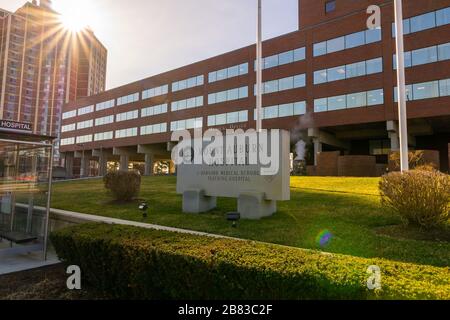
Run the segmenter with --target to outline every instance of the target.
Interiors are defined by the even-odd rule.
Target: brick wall
[[[339,150],[334,152],[324,152],[318,153],[316,173],[319,176],[337,176],[338,174],[338,159],[340,155],[340,154]]]
[[[363,177],[373,177],[377,176],[376,157],[372,156],[340,156],[338,159],[338,176]]]

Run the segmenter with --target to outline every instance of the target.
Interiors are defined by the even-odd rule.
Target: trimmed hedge
[[[83,280],[93,287],[113,298],[138,299],[344,299],[450,299],[450,269],[397,262],[381,259],[368,259],[253,242],[227,239],[221,239],[125,226],[98,224],[84,224],[62,229],[51,234],[51,240],[59,257],[68,264],[81,266]],[[367,269],[372,264],[381,268],[381,290],[371,291],[367,289]]]

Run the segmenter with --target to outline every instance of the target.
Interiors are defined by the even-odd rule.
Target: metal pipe
[[[396,34],[396,50],[397,72],[397,83],[398,103],[399,129],[400,151],[400,166],[402,172],[409,170],[408,147],[407,115],[406,104],[406,88],[405,73],[404,52],[403,19],[402,0],[395,0],[395,12]]]
[[[262,128],[262,0],[258,0],[257,25],[257,32],[256,55],[256,113],[256,128],[257,132],[261,132]]]

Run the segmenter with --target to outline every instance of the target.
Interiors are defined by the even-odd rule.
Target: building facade
[[[107,51],[90,29],[79,33],[74,33],[64,28],[58,13],[51,9],[51,1],[47,0],[39,3],[30,1],[13,13],[0,9],[0,118],[32,124],[33,132],[37,134],[49,135],[57,137],[59,142],[62,108],[65,103],[83,97],[99,93],[105,90],[106,63]],[[58,157],[58,149],[55,156]]]
[[[393,1],[299,0],[299,30],[264,42],[263,47],[263,101],[264,113],[263,128],[278,128],[290,130],[292,146],[302,139],[308,146],[307,161],[310,166],[317,165],[319,153],[336,150],[345,155],[373,155],[379,165],[387,165],[389,152],[399,149],[395,59],[394,14]],[[129,168],[130,162],[142,164],[145,174],[152,174],[155,160],[169,160],[171,132],[182,129],[207,128],[255,128],[255,65],[256,51],[253,45],[92,96],[68,103],[64,106],[61,146],[69,175],[105,174],[108,163],[117,162],[123,170]],[[439,151],[440,168],[447,172],[449,167],[450,119],[450,3],[446,0],[404,1],[405,53],[408,100],[407,106],[410,149]],[[381,7],[381,29],[367,30],[367,7],[374,4]]]

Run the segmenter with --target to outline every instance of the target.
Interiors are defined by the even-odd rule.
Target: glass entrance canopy
[[[20,246],[28,246],[32,245],[43,251],[43,259],[46,259],[48,238],[49,214],[51,191],[53,148],[53,137],[41,136],[0,130],[0,249],[7,249]]]

